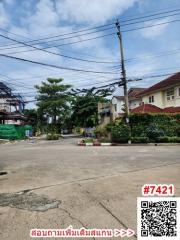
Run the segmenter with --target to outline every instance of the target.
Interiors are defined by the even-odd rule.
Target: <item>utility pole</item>
[[[120,24],[118,20],[117,19],[116,26],[118,31],[117,32],[118,40],[119,38],[120,51],[121,61],[120,59],[121,65],[121,73],[123,75],[119,78],[121,78],[124,89],[125,106],[126,122],[129,123],[129,106],[128,93],[127,84],[126,73],[124,59],[124,54],[122,41],[122,37],[120,29]]]

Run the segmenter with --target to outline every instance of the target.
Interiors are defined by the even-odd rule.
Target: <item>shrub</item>
[[[111,132],[112,140],[113,142],[122,143],[127,143],[130,138],[130,127],[128,125],[124,124],[119,124],[121,125],[114,126],[112,127]]]
[[[168,138],[170,143],[180,143],[180,137],[170,137]]]
[[[88,143],[93,143],[93,139],[92,138],[88,138],[83,140],[85,141],[83,142]]]
[[[160,128],[158,128],[160,127],[156,124],[153,123],[149,125],[146,131],[147,137],[149,137],[150,140],[155,141],[157,141],[155,140],[159,137],[163,137],[165,135],[163,130]]]
[[[107,132],[111,132],[111,130],[114,125],[109,123],[109,125],[108,123],[105,127],[107,131]]]
[[[138,136],[141,137],[146,137],[146,129],[147,127],[143,125],[139,124],[138,125],[132,126],[131,127],[131,135],[134,137]]]
[[[94,135],[95,134],[97,138],[104,138],[102,137],[107,138],[108,136],[108,132],[106,128],[106,126],[105,126],[100,125],[96,127],[94,131]]]
[[[157,143],[180,143],[180,137],[169,137],[165,136],[163,137],[158,137],[156,140]]]
[[[131,114],[130,117],[130,124],[132,132],[132,136],[134,137],[139,136],[150,136],[148,135],[152,133],[154,135],[156,131],[158,135],[152,138],[151,136],[152,140],[161,135],[164,136],[172,136],[170,137],[176,136],[180,136],[180,126],[180,114],[171,114],[161,113],[155,114],[146,113],[142,114]],[[157,130],[152,132],[152,128],[156,129]]]
[[[47,140],[58,140],[59,139],[59,135],[57,134],[47,134],[46,139]]]
[[[103,143],[110,143],[112,142],[108,139],[101,139],[100,142]]]
[[[176,130],[177,136],[180,137],[180,126],[178,126]]]
[[[82,133],[82,129],[80,127],[76,127],[75,130],[76,133],[81,134]]]
[[[148,143],[149,142],[149,138],[147,137],[132,137],[131,139],[132,143]]]
[[[166,136],[162,137],[158,137],[156,140],[157,143],[168,143],[169,142],[169,138]]]

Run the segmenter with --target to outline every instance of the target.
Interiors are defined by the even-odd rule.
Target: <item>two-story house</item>
[[[146,90],[146,88],[130,88],[128,92],[129,105],[129,109],[131,110],[141,105],[142,103],[142,99],[140,95],[138,95],[142,92]],[[124,96],[113,96],[112,101],[112,105],[114,106],[114,110],[113,112],[114,118],[116,118],[120,116],[124,113],[125,105]]]
[[[99,124],[104,125],[113,122],[116,118],[120,117],[124,114],[125,106],[124,96],[113,96],[111,101],[101,102],[98,103],[98,114]],[[146,89],[144,88],[130,88],[128,92],[129,102],[129,109],[131,110],[141,105],[142,104],[142,100],[141,96],[138,95]]]
[[[132,110],[132,112],[180,112],[180,72],[179,72],[171,76],[164,80],[148,88],[139,94],[140,95],[138,96],[142,98],[142,105]]]

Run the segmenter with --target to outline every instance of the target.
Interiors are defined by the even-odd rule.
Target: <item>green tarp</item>
[[[32,131],[32,126],[28,125],[23,126],[7,124],[0,124],[0,139],[8,139],[13,140],[24,139],[26,136],[26,132],[27,130]]]

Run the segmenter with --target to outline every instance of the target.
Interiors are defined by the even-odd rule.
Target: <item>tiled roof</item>
[[[124,96],[112,96],[120,100],[124,100]]]
[[[130,88],[128,92],[129,101],[130,100],[139,99],[140,98],[139,95],[142,91],[146,90],[146,88]],[[120,100],[124,100],[124,96],[113,96],[116,98]]]
[[[148,104],[143,104],[131,110],[131,112],[136,113],[158,113],[163,111],[162,109],[154,105]]]
[[[163,112],[172,113],[180,113],[180,107],[170,107],[163,109]]]
[[[163,109],[160,108],[154,105],[150,104],[141,104],[143,105],[139,106],[138,107],[131,110],[132,113],[164,113],[162,112],[167,113],[180,113],[180,107],[170,107]]]
[[[180,84],[180,72],[179,72],[175,74],[160,82],[150,87],[141,93],[140,95],[142,95],[152,92],[162,89],[170,87],[175,85]]]

